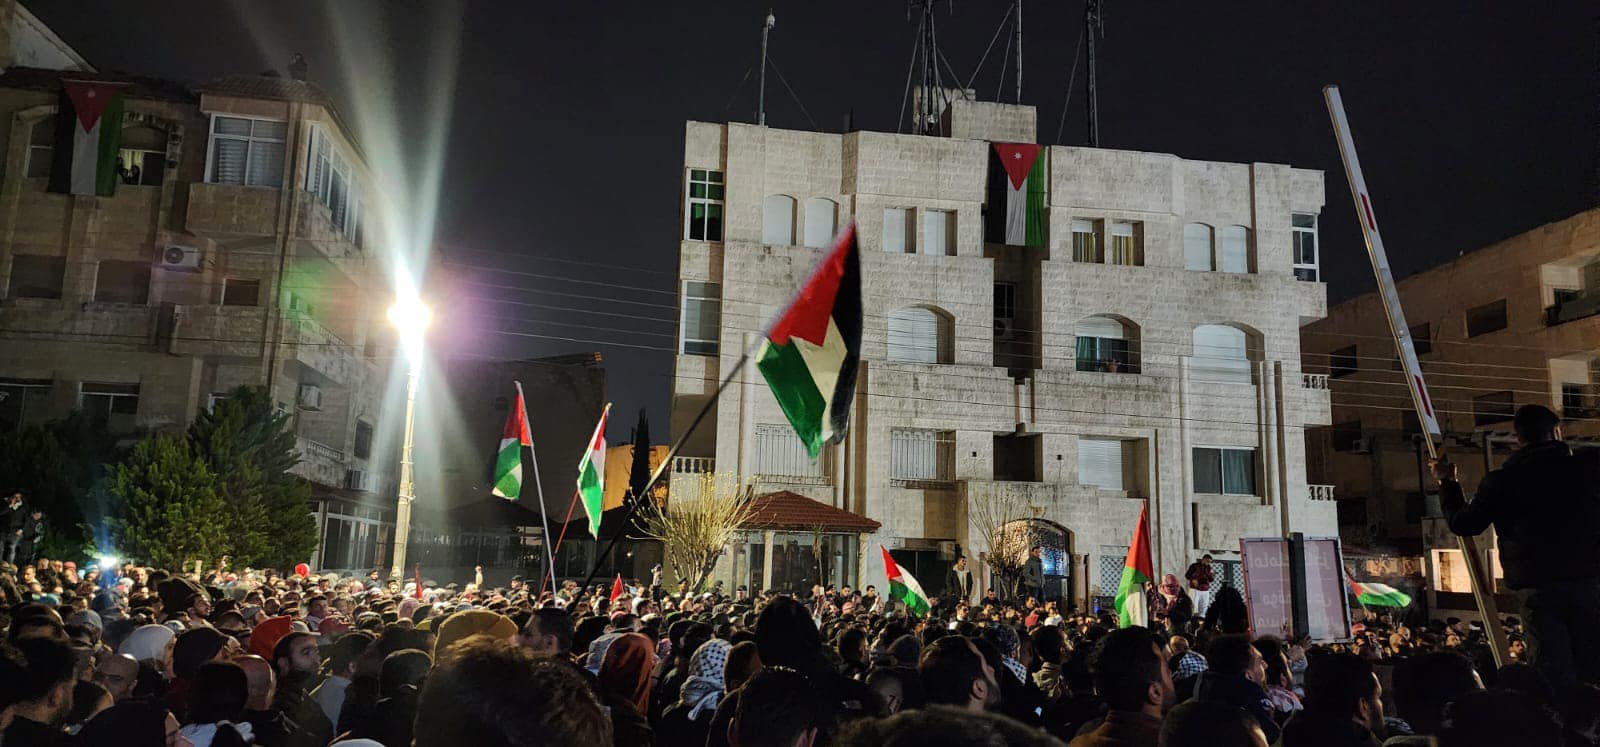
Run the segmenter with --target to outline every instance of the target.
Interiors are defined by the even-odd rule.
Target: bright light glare
[[[388,318],[403,335],[421,334],[430,324],[432,315],[431,310],[417,298],[405,298],[396,301],[387,311]]]
[[[109,570],[115,568],[118,564],[118,559],[113,556],[103,556],[99,558],[99,564],[102,570]]]

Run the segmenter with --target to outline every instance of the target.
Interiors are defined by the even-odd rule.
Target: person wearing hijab
[[[617,639],[621,637],[621,633],[607,633],[593,640],[589,647],[584,667],[590,674],[598,676],[609,646]]]
[[[618,747],[629,746],[652,747],[655,743],[654,734],[645,717],[649,704],[652,671],[654,666],[654,645],[648,637],[638,633],[623,633],[615,636],[603,650],[598,676],[598,688],[601,701],[610,711],[613,723],[613,740]]]
[[[1163,576],[1161,584],[1157,588],[1157,594],[1151,596],[1151,620],[1166,618],[1168,630],[1179,633],[1193,614],[1193,602],[1175,574],[1168,573]]]
[[[166,700],[168,706],[181,722],[187,718],[189,691],[202,664],[214,660],[230,658],[230,653],[238,650],[238,644],[234,639],[210,627],[192,628],[177,636],[172,651],[172,670],[173,678],[169,685]]]
[[[688,667],[688,674],[680,691],[678,700],[663,712],[659,730],[661,745],[703,747],[708,729],[717,706],[726,691],[725,668],[732,643],[721,639],[713,639],[704,643],[692,654]]]
[[[510,618],[492,611],[480,609],[472,609],[450,615],[439,627],[434,645],[433,655],[436,660],[454,643],[474,635],[486,635],[502,640],[510,638],[518,633],[518,628]]]
[[[153,698],[164,698],[172,673],[172,657],[176,635],[170,628],[163,625],[151,624],[134,629],[120,644],[117,652],[133,657],[139,664],[132,696],[140,699]]]

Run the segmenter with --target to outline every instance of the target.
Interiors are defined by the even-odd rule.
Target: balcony
[[[1310,390],[1318,390],[1325,391],[1329,389],[1329,374],[1318,374],[1302,373],[1302,388]]]
[[[1335,489],[1335,485],[1311,484],[1308,487],[1308,498],[1313,501],[1332,501],[1336,499],[1334,495]]]
[[[361,360],[355,347],[350,345],[319,322],[308,316],[300,315],[284,320],[283,343],[294,346],[293,358],[319,374],[340,385],[350,385],[357,381]]]
[[[711,457],[687,457],[679,456],[674,458],[672,468],[673,474],[701,474],[714,472],[715,459]]]
[[[294,472],[316,483],[332,486],[343,486],[345,482],[345,461],[343,452],[329,445],[304,437],[297,437],[297,449],[300,453],[300,462],[294,467]]]
[[[1560,301],[1553,305],[1545,308],[1545,326],[1553,326],[1594,316],[1600,313],[1600,293],[1582,293],[1577,296]]]
[[[186,230],[199,235],[215,238],[228,238],[246,236],[271,236],[275,234],[280,191],[275,188],[223,184],[191,183],[188,187],[189,196],[185,225]]]
[[[183,305],[172,307],[168,352],[177,355],[256,357],[260,355],[266,338],[266,314],[264,309],[256,307],[200,305]]]

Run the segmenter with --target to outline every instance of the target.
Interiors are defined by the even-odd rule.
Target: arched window
[[[786,246],[794,244],[796,202],[794,198],[786,195],[769,195],[763,201],[763,243],[769,245]]]
[[[837,230],[837,203],[827,198],[811,198],[805,202],[804,246],[818,248],[826,248]]]
[[[1193,347],[1192,370],[1196,380],[1202,381],[1228,383],[1253,383],[1251,361],[1255,358],[1248,334],[1238,327],[1214,324],[1198,326],[1193,333]]]
[[[1139,364],[1137,327],[1110,316],[1092,316],[1079,321],[1076,327],[1076,370],[1082,371],[1113,373],[1139,373]]]
[[[924,307],[907,307],[890,312],[888,319],[887,359],[891,362],[938,363],[951,363],[953,358],[952,323],[949,317],[936,310]]]
[[[1250,273],[1249,248],[1249,229],[1238,224],[1222,228],[1219,232],[1218,250],[1220,271],[1230,273]]]
[[[49,176],[54,153],[58,120],[55,114],[40,119],[33,124],[30,136],[25,173],[27,178],[43,178]]]
[[[1213,230],[1211,226],[1201,223],[1189,223],[1184,228],[1184,264],[1186,270],[1210,271],[1215,269],[1212,250],[1212,240]]]
[[[122,128],[117,167],[121,183],[131,185],[161,185],[164,176],[167,138],[165,132],[152,127],[139,125]]]

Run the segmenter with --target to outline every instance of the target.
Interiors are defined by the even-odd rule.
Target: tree
[[[1014,592],[1028,556],[1028,540],[1025,519],[1031,515],[1023,493],[1000,487],[985,495],[974,495],[969,492],[967,502],[970,526],[975,530],[972,535],[978,550],[983,554],[985,563],[1000,580],[999,595],[1008,599]]]
[[[179,435],[166,434],[138,442],[125,460],[112,468],[102,488],[117,509],[109,520],[114,544],[123,554],[158,567],[177,569],[196,559],[209,562],[230,551],[230,543],[226,517],[230,509],[217,490],[217,479],[189,441]]]
[[[643,500],[652,472],[650,461],[651,449],[648,420],[645,409],[641,407],[637,424],[633,433],[632,457],[630,468],[628,488],[624,503],[624,509],[629,509]],[[634,517],[624,529],[625,536],[637,538],[643,531],[643,525],[639,515],[635,512]]]
[[[287,415],[276,410],[264,387],[239,387],[192,423],[188,435],[197,453],[217,477],[217,492],[228,505],[227,517],[235,565],[286,568],[309,559],[318,544],[318,528],[310,510],[310,484],[290,471],[299,461],[294,434]]]
[[[672,496],[665,503],[651,500],[641,506],[640,515],[645,534],[663,543],[667,564],[677,578],[690,581],[692,590],[700,589],[735,531],[752,518],[754,505],[754,486],[748,483],[740,485],[733,476],[702,473],[697,491],[684,491],[688,495]]]
[[[37,550],[45,557],[82,561],[88,558],[87,550],[92,541],[103,541],[105,536],[92,537],[88,525],[100,526],[106,508],[94,501],[92,488],[103,478],[108,464],[121,459],[116,438],[82,412],[75,412],[66,419],[25,427],[17,431],[0,434],[0,473],[7,482],[0,486],[0,491],[22,490],[28,503],[44,510],[47,530],[44,544]]]

